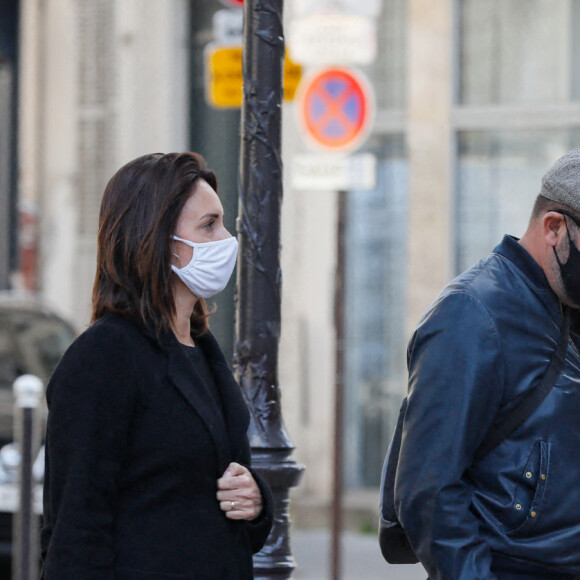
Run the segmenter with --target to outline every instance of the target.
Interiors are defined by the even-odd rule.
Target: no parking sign
[[[314,145],[328,151],[350,151],[359,146],[368,135],[374,115],[374,99],[370,84],[357,70],[343,67],[333,67],[319,71],[304,81],[298,97],[297,110],[306,137]]]

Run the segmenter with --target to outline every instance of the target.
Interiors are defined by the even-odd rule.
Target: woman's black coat
[[[53,375],[46,392],[49,410],[46,444],[46,468],[44,490],[44,524],[42,532],[43,572],[44,580],[252,579],[252,553],[261,549],[272,524],[272,499],[268,488],[253,471],[265,501],[262,513],[254,522],[231,521],[221,512],[216,496],[218,480],[232,460],[249,467],[251,457],[246,433],[250,417],[241,393],[213,336],[209,333],[195,340],[207,357],[222,401],[223,413],[172,332],[159,339],[132,322],[117,316],[107,316],[90,327],[68,350]]]

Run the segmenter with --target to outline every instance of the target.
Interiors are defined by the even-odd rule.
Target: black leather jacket
[[[517,431],[477,464],[473,462],[474,454],[495,420],[544,375],[560,336],[561,308],[540,267],[516,239],[506,236],[493,253],[450,283],[426,312],[411,340],[408,351],[409,393],[395,491],[396,510],[415,550],[433,580],[473,580],[497,578],[490,570],[492,559],[501,555],[545,566],[547,570],[580,574],[580,358],[573,341],[569,343],[564,369],[551,392],[537,410]]]

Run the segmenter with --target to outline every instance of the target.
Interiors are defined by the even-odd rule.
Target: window
[[[379,485],[381,469],[386,449],[396,423],[397,414],[406,381],[404,326],[406,270],[405,265],[406,214],[407,210],[407,175],[404,151],[404,139],[401,135],[377,138],[378,144],[371,150],[377,155],[378,165],[377,188],[372,191],[349,191],[346,200],[345,265],[345,313],[344,317],[345,339],[345,427],[344,436],[346,485],[350,487],[370,487]]]
[[[580,128],[570,129],[533,129],[510,131],[466,131],[458,133],[457,146],[456,250],[455,263],[457,272],[463,271],[491,251],[505,233],[521,237],[527,227],[535,198],[540,191],[541,177],[553,162],[571,148],[580,144]]]
[[[568,150],[580,144],[580,2],[576,0],[460,0],[457,4],[459,12],[457,104],[452,112],[456,139],[455,250],[455,271],[460,272],[491,251],[505,233],[522,236],[528,223],[534,200],[540,190],[542,176],[550,165]]]
[[[407,171],[405,154],[404,115],[406,92],[406,0],[383,0],[381,17],[377,23],[378,39],[377,59],[366,71],[375,88],[377,115],[373,136],[363,149],[377,157],[377,185],[374,191],[349,191],[346,196],[344,287],[344,380],[345,388],[344,419],[345,485],[350,488],[378,487],[383,460],[395,425],[406,382],[405,294],[406,272]]]
[[[460,4],[460,65],[459,102],[468,105],[560,103],[579,98],[578,89],[580,61],[577,57],[580,46],[579,4],[577,0],[463,0]]]

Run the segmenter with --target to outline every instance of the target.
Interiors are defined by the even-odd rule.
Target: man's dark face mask
[[[553,249],[559,268],[564,288],[569,299],[574,305],[580,306],[580,252],[572,240],[569,230],[568,223],[565,216],[564,218],[569,244],[568,260],[564,263],[561,262],[554,246]],[[571,214],[563,210],[555,209],[548,211],[553,211],[568,217],[580,228],[580,220]]]

